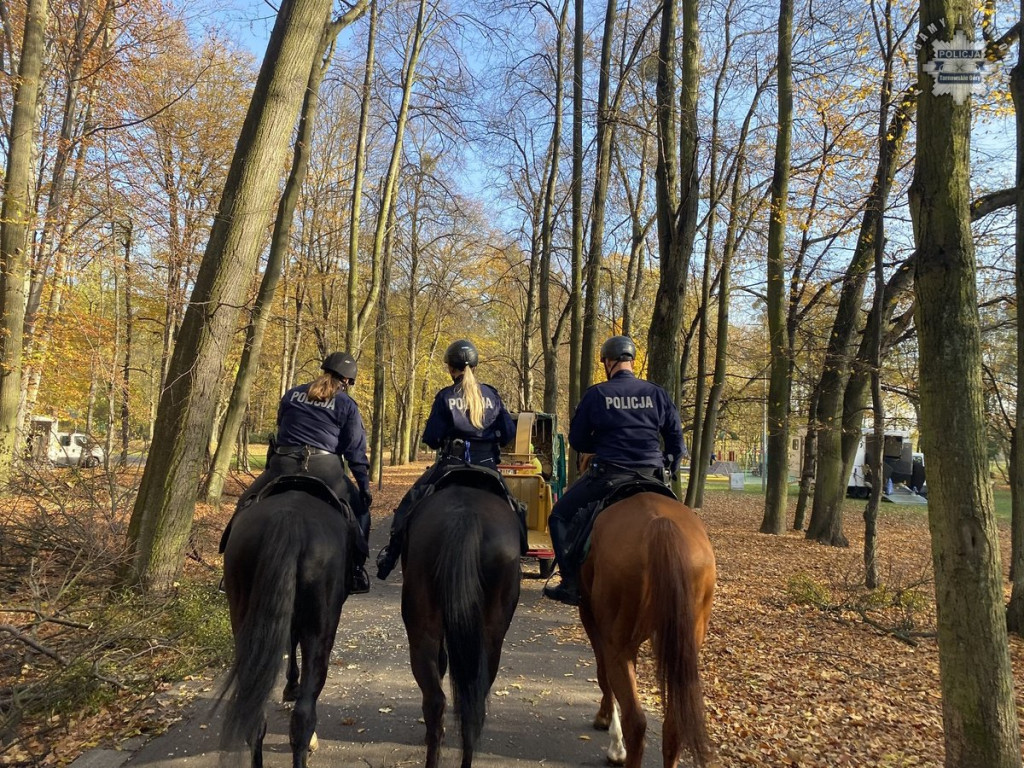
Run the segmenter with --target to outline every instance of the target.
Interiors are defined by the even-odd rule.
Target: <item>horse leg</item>
[[[585,604],[580,606],[581,619],[595,655],[597,678],[602,694],[601,702],[593,723],[594,730],[608,730],[613,718],[614,698],[607,679],[604,648],[595,618],[589,605]]]
[[[286,684],[282,696],[282,701],[286,703],[295,701],[298,695],[299,677],[299,670],[297,658],[298,644],[298,639],[296,630],[293,626],[292,632],[291,643],[286,672]]]
[[[316,703],[327,679],[331,649],[337,625],[334,621],[333,626],[321,627],[315,636],[304,637],[300,642],[303,661],[300,680],[294,707],[290,720],[290,741],[293,757],[293,768],[306,768],[312,740],[315,736],[315,729],[317,722]]]
[[[443,720],[446,701],[442,683],[443,670],[448,662],[445,653],[438,641],[425,638],[426,632],[417,632],[415,641],[411,632],[409,632],[411,665],[414,677],[422,693],[422,709],[426,730],[426,768],[436,768],[439,764],[440,750],[444,734]]]
[[[636,685],[635,668],[635,657],[628,657],[625,651],[618,649],[610,649],[608,656],[607,673],[608,681],[621,713],[622,738],[625,745],[626,752],[624,764],[627,768],[641,768],[647,727],[646,717],[641,706]]]
[[[266,732],[267,725],[265,716],[263,716],[257,737],[254,743],[250,744],[251,760],[251,768],[263,768],[263,761],[262,748],[263,742]]]
[[[610,739],[611,739],[606,753],[608,762],[613,765],[624,765],[627,754],[625,746],[623,742],[623,736],[621,724],[620,711],[618,704],[613,702],[611,720],[608,727]]]

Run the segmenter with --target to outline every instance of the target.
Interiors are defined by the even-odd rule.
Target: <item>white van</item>
[[[56,466],[71,466],[94,467],[99,466],[104,460],[104,448],[98,444],[87,434],[76,432],[68,433],[58,432],[56,443],[51,445],[48,451],[48,457]]]

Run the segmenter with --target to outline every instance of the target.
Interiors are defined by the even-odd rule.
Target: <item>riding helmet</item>
[[[468,366],[472,368],[476,367],[479,361],[478,351],[474,345],[468,340],[461,339],[452,342],[446,350],[444,358],[446,363],[452,368],[459,370],[463,370]]]
[[[635,359],[636,355],[636,347],[633,341],[627,336],[621,335],[617,335],[607,339],[602,346],[600,354],[600,360],[623,361],[631,361]]]
[[[323,361],[321,366],[322,370],[326,371],[341,379],[347,379],[353,382],[356,380],[357,368],[357,364],[355,359],[349,352],[334,352],[327,356]]]

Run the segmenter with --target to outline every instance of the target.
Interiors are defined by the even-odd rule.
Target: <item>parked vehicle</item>
[[[85,433],[75,431],[69,432],[58,431],[58,421],[54,418],[38,416],[32,418],[28,443],[28,458],[33,461],[46,461],[57,466],[71,466],[94,467],[99,465],[104,461],[105,455],[103,447]]]
[[[883,492],[887,497],[899,489],[901,496],[926,496],[927,490],[923,453],[914,452],[909,433],[905,431],[891,431],[884,434],[882,450]],[[872,486],[871,467],[877,442],[873,431],[866,430],[861,438],[848,482],[847,495],[856,498],[868,498]]]

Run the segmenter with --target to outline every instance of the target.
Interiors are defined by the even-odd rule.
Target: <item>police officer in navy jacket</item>
[[[264,472],[256,479],[239,500],[239,511],[275,478],[288,474],[307,474],[323,480],[353,511],[362,535],[353,567],[352,592],[359,593],[369,591],[369,580],[364,565],[368,553],[371,495],[369,488],[369,464],[366,454],[366,433],[357,404],[347,393],[348,387],[356,381],[357,365],[352,355],[346,352],[335,352],[324,358],[321,367],[323,372],[316,380],[289,389],[280,400],[277,417],[277,440]],[[346,463],[355,480],[355,485],[345,472]]]
[[[683,435],[678,411],[665,390],[655,384],[636,378],[632,370],[636,352],[635,343],[627,336],[612,336],[601,347],[601,360],[608,380],[592,386],[584,393],[571,420],[568,441],[578,453],[594,454],[588,470],[569,487],[553,508],[549,520],[549,528],[562,580],[558,586],[545,586],[544,593],[547,597],[574,605],[578,604],[578,563],[567,563],[566,549],[570,524],[577,511],[602,498],[620,484],[639,477],[665,481],[669,473],[677,472],[683,451]]]
[[[478,382],[474,371],[479,361],[478,349],[468,340],[458,340],[451,343],[445,353],[445,361],[454,383],[436,393],[421,441],[439,452],[437,461],[413,485],[395,510],[389,542],[377,556],[377,577],[385,580],[397,563],[402,551],[405,525],[409,511],[421,496],[423,488],[433,483],[451,463],[471,464],[496,470],[499,460],[499,446],[510,441],[515,436],[515,423],[505,408],[497,391],[489,385]]]

